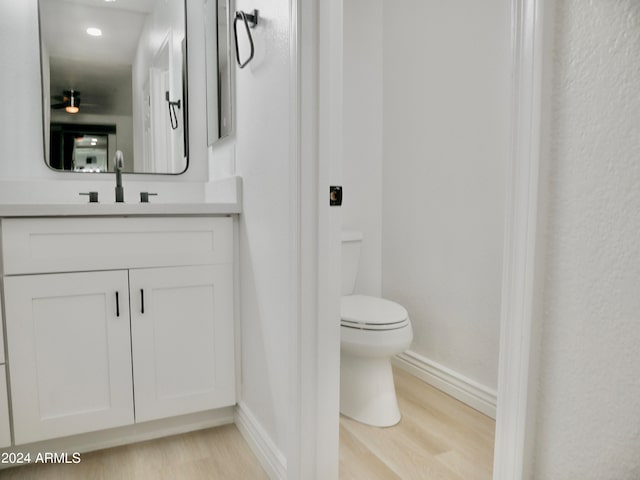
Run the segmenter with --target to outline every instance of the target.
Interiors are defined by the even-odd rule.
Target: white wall
[[[382,288],[382,186],[382,143],[383,139],[382,122],[383,81],[382,72],[383,35],[382,28],[382,0],[344,0],[344,37],[343,70],[344,82],[343,119],[344,125],[342,229],[360,231],[364,233],[359,271],[355,289],[359,293],[380,296]]]
[[[537,429],[532,479],[632,480],[640,478],[640,391],[638,349],[640,341],[640,188],[640,4],[635,0],[621,0],[613,2],[586,2],[579,0],[557,0],[556,9],[553,92],[551,98],[551,148],[549,162],[547,246]]]
[[[256,49],[254,59],[245,69],[235,71],[235,109],[236,171],[243,179],[243,214],[240,218],[240,282],[242,338],[242,382],[241,401],[281,453],[287,450],[286,438],[289,415],[289,326],[291,322],[291,306],[297,293],[291,279],[293,264],[291,238],[291,186],[290,89],[290,0],[262,0],[259,5],[260,23],[252,32]],[[247,0],[237,0],[236,10],[250,11],[258,5]]]
[[[508,144],[509,70],[509,3],[504,0],[477,1],[387,0],[383,2],[384,63],[382,249],[382,294],[406,306],[413,323],[415,339],[411,350],[429,361],[443,366],[491,390],[496,388],[497,381],[505,177]]]
[[[86,202],[86,197],[78,197],[80,191],[99,190],[101,198],[113,200],[114,175],[90,175],[54,172],[45,165],[43,158],[42,96],[40,70],[37,0],[5,0],[0,5],[0,91],[9,93],[3,96],[2,125],[0,132],[0,202],[14,203],[25,202]],[[188,0],[189,87],[190,149],[189,170],[183,175],[124,175],[125,201],[137,203],[139,190],[158,191],[158,201],[177,202],[201,201],[204,197],[204,183],[209,180],[206,140],[204,53],[204,34],[200,1]]]

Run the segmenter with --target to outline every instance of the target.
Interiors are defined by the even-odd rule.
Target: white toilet
[[[369,425],[385,427],[397,424],[401,417],[396,397],[390,360],[392,356],[407,350],[414,338],[411,323],[405,308],[394,302],[380,298],[362,295],[353,295],[363,235],[359,232],[342,232],[342,287],[341,310],[341,360],[340,411],[343,415]]]

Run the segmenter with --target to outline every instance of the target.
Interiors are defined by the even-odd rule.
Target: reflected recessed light
[[[89,27],[88,29],[87,27],[86,33],[92,36],[100,36],[102,35],[102,31],[98,28],[93,27]]]
[[[116,2],[116,0],[103,0],[107,3],[109,3]]]

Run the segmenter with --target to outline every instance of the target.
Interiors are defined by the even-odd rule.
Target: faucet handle
[[[81,195],[85,195],[89,196],[89,203],[98,203],[98,192],[96,191],[92,191],[88,192],[82,192],[78,194]]]
[[[140,193],[140,202],[143,203],[149,203],[149,196],[155,196],[159,195],[157,193],[141,192]]]

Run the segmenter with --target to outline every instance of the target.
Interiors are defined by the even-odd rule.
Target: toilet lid
[[[397,327],[399,324],[408,323],[408,314],[406,309],[397,303],[385,299],[361,295],[349,295],[341,297],[341,324],[347,326],[354,326],[363,325],[384,327],[382,326]]]

